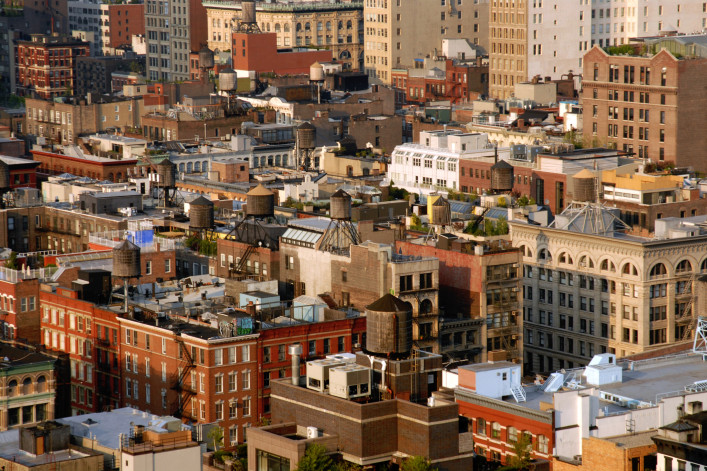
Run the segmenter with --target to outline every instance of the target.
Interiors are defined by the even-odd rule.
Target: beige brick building
[[[440,50],[442,45],[442,39],[464,38],[488,51],[488,40],[489,0],[418,0],[414,2],[399,0],[365,0],[364,7],[365,68],[370,77],[387,84],[391,83],[393,68],[397,68],[411,66],[415,58],[423,58],[435,49]]]
[[[601,220],[608,229],[614,226],[613,217],[605,210],[583,213],[566,211],[555,221],[556,227],[543,227],[510,221],[512,243],[523,251],[523,278],[525,371],[545,372],[586,365],[595,354],[609,352],[621,357],[665,346],[673,342],[690,338],[698,308],[691,308],[691,303],[696,303],[692,293],[699,293],[697,275],[707,272],[707,234],[698,230],[693,234],[684,233],[684,219],[668,218],[657,221],[655,238],[633,236],[609,229],[605,232],[581,230],[584,222],[588,226]],[[706,216],[689,217],[690,223],[699,224]]]
[[[140,121],[144,110],[142,97],[136,98],[124,98],[116,99],[103,97],[97,101],[85,98],[68,98],[62,101],[53,101],[31,98],[26,99],[25,133],[45,137],[47,141],[56,144],[75,144],[79,135],[88,134],[114,129],[124,130],[141,127]]]
[[[489,93],[491,97],[500,98],[507,98],[513,94],[515,84],[527,80],[528,61],[527,40],[528,33],[527,16],[527,0],[520,0],[511,2],[500,0],[492,0],[489,15],[489,68],[490,78]]]
[[[328,2],[274,3],[258,2],[256,8],[257,22],[261,31],[277,33],[277,47],[282,48],[302,47],[307,46],[324,47],[332,50],[334,58],[344,63],[344,69],[357,70],[361,68],[363,57],[363,2],[349,0],[335,3]],[[231,51],[231,27],[236,25],[241,16],[241,3],[217,0],[207,0],[203,2],[206,8],[208,21],[208,45],[212,50]]]
[[[707,126],[707,91],[704,84],[704,78],[707,73],[707,58],[693,57],[683,55],[680,59],[664,49],[656,54],[646,56],[610,55],[598,47],[594,47],[584,56],[583,95],[584,137],[587,142],[597,142],[634,153],[640,158],[649,158],[655,162],[672,162],[678,166],[690,166],[699,171],[707,171],[707,161],[704,157],[707,146],[707,134],[701,131]]]

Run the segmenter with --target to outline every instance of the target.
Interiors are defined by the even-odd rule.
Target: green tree
[[[509,230],[509,228],[507,220],[502,216],[500,217],[499,217],[496,223],[495,228],[496,235],[504,235],[508,234]]]
[[[413,457],[406,459],[402,464],[400,468],[401,471],[435,471],[438,469],[431,465],[430,461],[425,458],[421,456],[413,456]]]
[[[529,466],[532,460],[531,453],[532,448],[531,447],[530,438],[527,434],[523,433],[513,445],[513,449],[514,455],[508,456],[506,469],[521,470],[528,469]]]
[[[220,446],[223,446],[223,437],[224,439],[223,431],[220,426],[215,426],[208,432],[207,437],[209,440],[213,441],[214,450],[218,450]]]
[[[508,204],[506,198],[504,197],[499,197],[498,202],[498,206],[502,208],[507,208]]]
[[[5,263],[5,267],[11,269],[17,270],[19,268],[17,262],[17,253],[13,251]]]
[[[334,468],[334,464],[331,458],[328,454],[324,446],[317,444],[313,444],[307,448],[303,457],[299,461],[297,465],[297,471],[329,471]]]

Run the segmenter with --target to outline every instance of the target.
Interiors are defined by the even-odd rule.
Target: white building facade
[[[494,156],[494,151],[487,134],[475,133],[463,133],[459,131],[437,131],[433,132],[420,132],[420,143],[403,144],[396,147],[392,154],[389,172],[389,178],[396,187],[403,188],[412,193],[429,194],[440,191],[459,191],[460,159],[469,159]],[[499,157],[502,152],[507,159],[510,155],[510,149],[498,149]]]

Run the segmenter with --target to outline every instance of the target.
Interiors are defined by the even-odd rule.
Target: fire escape
[[[195,363],[188,349],[181,338],[177,335],[176,339],[179,349],[179,355],[181,362],[172,388],[179,394],[174,417],[192,419],[191,415],[186,410],[190,401],[196,394],[193,383],[189,385],[185,382],[195,367]]]
[[[683,285],[678,284],[679,291],[677,294],[677,298],[688,296],[690,297],[686,304],[684,309],[680,312],[676,310],[675,315],[676,329],[680,329],[676,333],[676,340],[678,337],[683,341],[690,340],[693,336],[697,325],[698,317],[695,312],[696,297],[694,289],[696,285],[696,274],[693,273],[689,280],[685,281],[677,281]],[[677,306],[681,305],[678,301]]]

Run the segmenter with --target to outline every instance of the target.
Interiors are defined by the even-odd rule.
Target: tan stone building
[[[656,221],[655,238],[639,237],[620,232],[619,210],[576,203],[557,216],[552,228],[513,221],[509,222],[512,243],[523,252],[523,278],[525,371],[545,372],[586,365],[595,354],[609,352],[621,357],[665,346],[676,341],[690,340],[698,312],[695,294],[702,288],[696,276],[707,271],[707,233],[698,227],[707,217],[701,216],[685,219],[667,218]]]
[[[681,49],[675,49],[677,57],[666,49],[675,47],[667,41],[659,47],[666,48],[654,55],[610,55],[598,47],[591,49],[584,57],[584,69],[582,98],[584,122],[584,137],[587,142],[597,142],[634,153],[640,158],[649,158],[655,162],[672,162],[677,166],[692,166],[696,171],[707,171],[707,162],[704,158],[704,151],[707,146],[707,134],[701,131],[707,126],[707,95],[704,88],[704,77],[707,73],[707,57],[699,57],[682,48],[683,54],[677,54]]]
[[[344,63],[344,69],[357,70],[361,68],[363,57],[363,2],[349,0],[335,3],[327,2],[273,3],[257,2],[256,13],[257,22],[261,31],[277,33],[277,48],[288,48],[309,46],[322,47],[332,50],[334,58]],[[208,26],[208,44],[211,49],[230,52],[232,26],[236,25],[241,16],[241,3],[216,0],[207,0],[203,2],[207,12]]]
[[[525,81],[527,77],[528,65],[527,48],[528,42],[527,7],[527,0],[520,0],[511,2],[499,0],[492,0],[489,15],[489,70],[490,76],[489,93],[491,97],[500,98],[506,98],[512,96],[515,84]]]
[[[43,137],[53,144],[75,144],[79,135],[88,134],[114,129],[125,130],[141,127],[140,120],[144,110],[142,97],[122,98],[117,99],[104,96],[97,100],[92,99],[88,98],[69,98],[58,101],[53,101],[31,98],[26,99],[25,133]]]
[[[365,0],[364,9],[365,69],[371,78],[387,84],[392,82],[392,69],[411,66],[415,58],[423,58],[435,49],[440,50],[442,45],[442,39],[465,38],[487,51],[489,43],[489,0],[466,1],[452,0],[418,0],[414,2],[399,0]]]
[[[0,355],[6,359],[0,369],[0,387],[3,392],[0,396],[0,430],[21,426],[26,426],[54,418],[55,397],[54,358],[3,344],[0,347]]]

